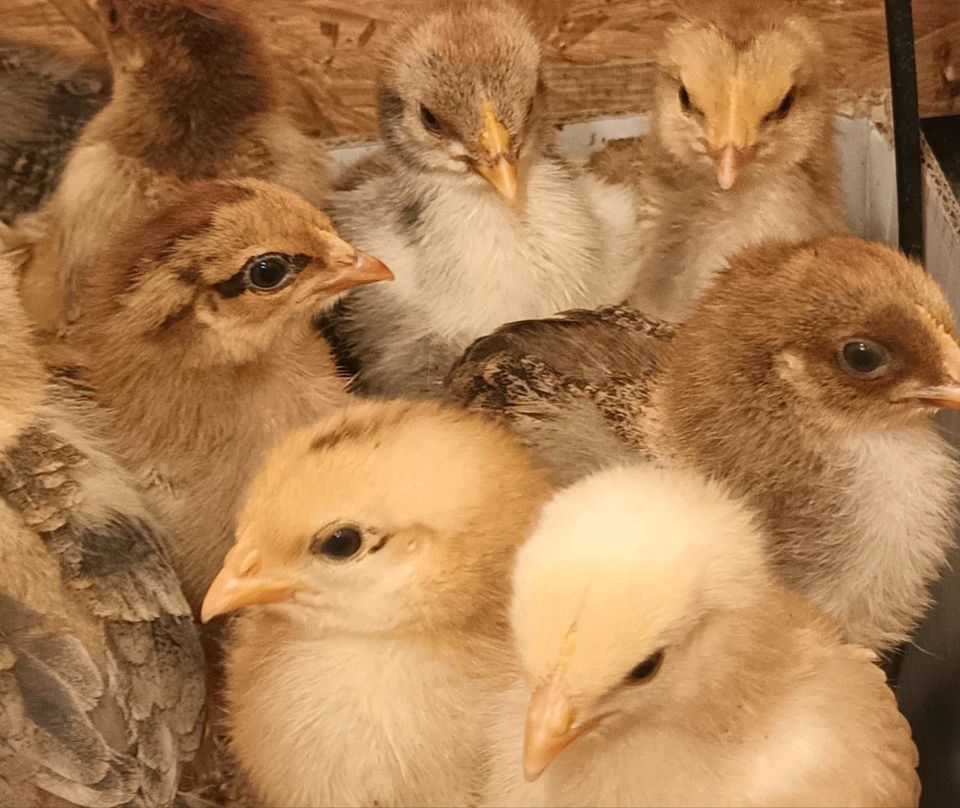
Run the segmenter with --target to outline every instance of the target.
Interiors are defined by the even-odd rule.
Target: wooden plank
[[[375,131],[374,91],[375,59],[391,22],[431,7],[439,0],[228,0],[249,13],[266,31],[272,50],[290,76],[301,118],[314,130],[330,136],[367,135]],[[552,90],[554,111],[560,120],[648,110],[653,77],[652,60],[665,29],[676,17],[676,3],[665,0],[521,0],[534,16],[546,42],[546,74]],[[804,10],[821,23],[836,61],[836,84],[848,93],[876,103],[890,87],[882,0],[804,0]],[[960,114],[960,4],[955,0],[914,0],[921,108],[923,115]],[[50,0],[3,0],[0,10],[0,30],[6,36],[54,45],[73,54],[94,52],[90,43],[67,22]]]

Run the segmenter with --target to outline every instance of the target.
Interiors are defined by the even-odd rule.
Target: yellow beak
[[[227,555],[223,567],[207,590],[201,609],[201,621],[205,623],[217,616],[231,612],[247,606],[277,603],[290,599],[303,588],[295,581],[284,577],[273,578],[262,574],[260,558],[256,550],[248,550],[236,544]]]
[[[549,682],[538,687],[531,696],[526,718],[523,758],[524,777],[531,782],[535,781],[549,766],[559,753],[578,737],[597,723],[591,722],[575,727],[577,714],[567,694],[561,678],[555,675]]]
[[[512,146],[509,134],[498,118],[490,102],[485,99],[483,105],[484,128],[479,138],[478,144],[482,152],[482,157],[475,165],[475,170],[489,182],[507,200],[514,200],[517,194],[518,182],[518,172],[515,158],[512,154]]]

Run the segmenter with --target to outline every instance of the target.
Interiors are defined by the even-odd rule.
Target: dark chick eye
[[[632,669],[625,679],[628,684],[637,684],[651,679],[660,669],[665,652],[661,649],[652,654]]]
[[[112,2],[109,6],[107,15],[108,23],[111,31],[115,31],[119,26],[119,15],[115,6]]]
[[[692,107],[690,96],[685,86],[681,83],[679,90],[679,101],[684,112],[690,112]]]
[[[261,291],[274,291],[281,287],[291,275],[292,269],[290,263],[284,258],[280,256],[268,256],[255,259],[249,264],[247,272],[248,284],[253,289]]]
[[[362,543],[362,537],[360,531],[352,527],[342,527],[327,536],[315,538],[311,545],[311,552],[317,555],[321,555],[335,559],[346,559],[352,557],[360,550]]]
[[[788,115],[794,103],[796,92],[796,88],[792,87],[783,98],[778,108],[766,116],[766,120],[783,119]]]
[[[422,123],[427,130],[434,134],[441,134],[441,124],[434,114],[425,106],[421,104],[420,109],[420,115]]]
[[[871,379],[884,375],[889,368],[889,356],[887,350],[878,344],[869,340],[861,339],[855,339],[844,344],[841,349],[841,362],[845,371],[856,378]]]

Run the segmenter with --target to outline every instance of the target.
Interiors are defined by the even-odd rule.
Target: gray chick
[[[444,374],[471,341],[514,319],[546,316],[566,308],[617,303],[626,298],[635,277],[633,192],[591,177],[556,153],[550,137],[541,67],[541,49],[528,21],[511,4],[470,2],[450,5],[396,32],[385,50],[379,78],[379,117],[384,148],[339,178],[327,209],[342,235],[389,265],[397,277],[390,289],[368,289],[351,296],[328,329],[360,365],[359,390],[384,394],[439,394]]]

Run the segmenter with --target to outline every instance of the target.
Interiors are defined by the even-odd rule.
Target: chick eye
[[[889,354],[883,346],[869,340],[861,339],[855,339],[844,344],[841,349],[841,363],[844,369],[849,375],[863,379],[873,379],[884,375],[889,369]]]
[[[285,257],[278,255],[269,255],[253,259],[247,266],[246,275],[249,287],[258,291],[275,291],[282,287],[292,277],[293,271],[290,263]]]
[[[637,684],[651,679],[660,669],[665,652],[661,649],[652,654],[632,669],[626,677],[627,684]]]
[[[426,106],[421,104],[420,109],[420,115],[422,123],[427,130],[434,134],[441,134],[441,125],[439,121],[436,117]]]
[[[317,555],[321,555],[335,559],[346,559],[352,557],[360,550],[362,543],[362,537],[360,531],[352,527],[342,527],[327,536],[315,538],[311,544],[311,552]]]
[[[115,6],[112,2],[109,6],[107,16],[108,24],[110,31],[116,31],[119,26],[119,15]]]
[[[678,95],[681,106],[684,112],[690,112],[692,108],[691,99],[685,85],[681,84],[680,86]]]
[[[794,103],[796,92],[796,88],[792,87],[785,95],[781,101],[777,109],[765,116],[765,120],[769,121],[775,119],[784,119],[789,113]]]

